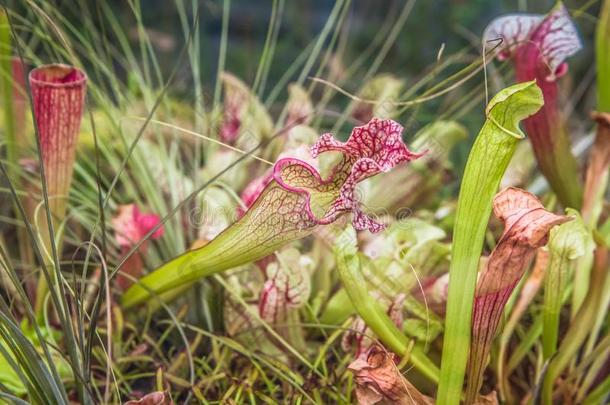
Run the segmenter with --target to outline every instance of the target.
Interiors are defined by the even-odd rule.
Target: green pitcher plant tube
[[[411,152],[402,141],[402,126],[391,120],[372,119],[367,125],[354,128],[349,139],[344,143],[338,141],[330,134],[323,134],[311,148],[311,154],[316,158],[321,152],[334,151],[342,153],[342,160],[333,169],[328,178],[324,179],[310,164],[295,158],[283,158],[276,162],[268,180],[257,198],[241,218],[201,248],[187,252],[165,264],[140,280],[123,294],[122,301],[125,308],[143,303],[153,295],[160,294],[188,285],[203,277],[260,259],[272,253],[282,246],[310,235],[318,226],[330,224],[346,213],[351,212],[353,216],[352,223],[356,229],[378,232],[385,227],[363,212],[354,194],[354,190],[358,182],[382,172],[387,172],[400,163],[410,161],[423,155]]]
[[[592,253],[594,245],[591,233],[586,227],[580,215],[574,210],[568,208],[567,213],[575,218],[572,222],[566,223],[551,231],[549,246],[550,256],[550,262],[545,279],[544,292],[543,321],[543,356],[546,361],[556,352],[559,332],[560,313],[562,306],[562,298],[567,287],[571,271],[575,265],[575,260],[583,256],[588,252]]]
[[[594,252],[594,258],[589,291],[563,338],[555,355],[550,359],[542,384],[541,399],[541,403],[545,405],[552,405],[555,385],[562,373],[569,365],[571,361],[578,356],[578,353],[590,332],[599,311],[601,301],[608,273],[608,247],[603,245],[601,241],[596,240],[597,246]]]
[[[401,356],[407,354],[414,367],[431,380],[437,382],[439,377],[439,371],[437,367],[426,355],[421,348],[415,346],[409,351],[409,340],[395,324],[385,310],[374,297],[369,294],[366,281],[362,273],[361,262],[357,252],[356,237],[354,230],[349,228],[338,236],[334,247],[338,273],[345,289],[356,311],[370,329],[388,349]]]
[[[492,201],[504,173],[511,159],[518,141],[524,137],[519,127],[519,122],[537,112],[543,104],[542,92],[535,82],[531,81],[514,85],[502,90],[491,100],[486,109],[486,120],[472,147],[466,166],[459,195],[453,234],[452,257],[450,269],[442,363],[437,402],[444,404],[459,404],[468,358],[468,348],[470,347],[472,310],[479,262],[486,230],[492,207]]]

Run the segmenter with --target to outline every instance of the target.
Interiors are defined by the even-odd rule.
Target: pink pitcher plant
[[[202,248],[190,251],[176,258],[142,279],[140,284],[133,285],[123,297],[123,304],[128,307],[141,303],[151,295],[151,291],[158,294],[187,285],[202,277],[263,258],[286,244],[310,235],[318,226],[330,224],[347,213],[351,213],[353,226],[358,230],[381,231],[385,226],[363,212],[354,192],[357,184],[367,178],[382,172],[390,171],[396,165],[416,159],[422,155],[411,152],[401,140],[402,126],[391,120],[372,119],[368,124],[354,128],[348,141],[344,143],[337,140],[330,134],[323,134],[310,150],[313,158],[324,152],[335,151],[342,154],[342,160],[332,170],[325,180],[314,167],[302,160],[290,157],[280,159],[274,165],[271,179],[254,202],[241,218]]]
[[[519,83],[534,80],[541,89],[544,97],[544,104],[538,112],[523,122],[531,142],[540,169],[549,182],[551,187],[564,206],[579,209],[582,203],[582,187],[579,180],[577,163],[571,151],[569,137],[566,131],[565,118],[561,116],[558,79],[568,71],[566,59],[579,51],[582,47],[575,24],[571,19],[565,6],[560,2],[546,15],[509,15],[497,18],[490,23],[484,32],[483,39],[489,48],[501,40],[498,60],[512,59],[516,78]]]

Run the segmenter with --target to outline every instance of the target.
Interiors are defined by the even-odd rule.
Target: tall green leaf
[[[460,400],[470,345],[472,309],[478,266],[488,221],[491,213],[493,197],[497,190],[501,179],[515,150],[518,141],[524,137],[519,127],[519,122],[537,112],[543,104],[542,93],[534,81],[511,86],[499,92],[490,102],[486,109],[487,118],[473,146],[467,162],[459,196],[453,235],[452,258],[448,294],[446,320],[440,380],[437,401],[441,404],[458,404]]]
[[[588,293],[564,336],[562,341],[555,355],[550,359],[542,385],[541,398],[543,405],[549,405],[553,404],[553,396],[555,383],[562,373],[576,357],[587,337],[592,332],[592,326],[599,311],[605,282],[607,278],[608,260],[608,250],[607,246],[598,246],[595,251],[594,256],[594,263],[592,271],[591,280]],[[602,241],[596,240],[596,244]]]

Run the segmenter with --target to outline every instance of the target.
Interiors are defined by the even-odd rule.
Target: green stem
[[[549,242],[550,261],[545,281],[543,316],[543,356],[546,361],[556,352],[559,332],[560,314],[562,307],[562,303],[568,284],[570,274],[578,260],[592,253],[594,245],[592,235],[585,225],[578,212],[567,208],[567,213],[574,219],[552,230]]]
[[[603,403],[604,399],[607,399],[607,397],[610,393],[610,376],[608,376],[593,390],[589,394],[584,400],[583,405],[597,405]]]
[[[610,354],[610,335],[606,335],[599,343],[590,354],[587,354],[579,364],[571,373],[574,379],[579,382],[578,387],[578,392],[576,398],[576,403],[581,403],[599,375],[600,371],[605,365]]]
[[[447,306],[441,373],[437,401],[442,404],[459,404],[470,347],[472,308],[477,277],[478,265],[488,221],[491,213],[493,198],[518,142],[523,136],[518,123],[539,110],[543,103],[542,94],[535,82],[525,82],[504,89],[493,98],[486,109],[487,119],[472,147],[465,170],[459,196],[454,229]]]
[[[549,269],[545,280],[544,295],[543,320],[543,330],[542,334],[543,350],[543,356],[545,360],[550,358],[555,352],[557,348],[559,329],[560,312],[562,307],[561,299],[567,282],[568,272],[570,264],[565,251],[558,254],[551,254]]]
[[[589,293],[578,312],[568,330],[557,353],[550,362],[543,382],[542,395],[542,403],[545,405],[552,405],[554,383],[568,364],[575,356],[591,330],[591,327],[595,320],[597,314],[607,271],[607,250],[601,246],[596,251],[595,263],[593,269]]]
[[[507,364],[505,372],[505,376],[509,376],[512,372],[530,352],[531,349],[538,340],[542,332],[542,317],[539,316],[535,318],[533,323],[519,344],[513,351],[511,356]]]
[[[582,304],[588,291],[590,279],[590,273],[593,259],[592,256],[592,252],[587,252],[584,256],[583,255],[573,267],[579,271],[573,272],[574,276],[573,280],[574,288],[572,297],[571,312],[572,318],[573,318]]]
[[[533,346],[538,342],[543,330],[543,319],[542,314],[538,314],[534,319],[532,324],[517,347],[513,350],[508,362],[507,363],[505,373],[504,371],[506,377],[512,373],[515,369],[528,354]],[[563,305],[568,301],[571,291],[572,290],[568,287],[563,296],[562,303]]]
[[[401,356],[408,355],[415,368],[432,381],[438,382],[439,374],[438,368],[426,355],[421,348],[417,347],[410,349],[409,340],[392,321],[381,306],[373,297],[369,295],[366,281],[362,273],[361,263],[357,253],[357,249],[355,245],[355,234],[352,229],[348,229],[339,238],[348,237],[350,242],[336,247],[335,252],[338,272],[344,287],[356,311],[370,329],[387,348]]]

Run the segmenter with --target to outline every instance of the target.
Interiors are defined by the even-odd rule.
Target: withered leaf
[[[158,391],[147,394],[138,400],[132,400],[128,401],[123,405],[173,405],[173,401],[171,401],[170,397],[165,392],[161,391]]]
[[[434,403],[432,399],[419,392],[400,372],[395,362],[395,355],[387,351],[380,346],[375,345],[348,366],[349,370],[354,373],[356,384],[356,395],[360,405],[387,404],[414,405],[430,405]]]
[[[517,283],[518,283],[535,254],[537,249],[547,243],[550,229],[572,219],[567,216],[554,214],[546,210],[539,200],[532,194],[520,189],[511,187],[500,192],[494,199],[494,214],[504,222],[505,229],[496,247],[489,257],[487,264],[479,278],[476,291],[472,322],[472,341],[468,369],[469,378],[466,403],[472,403],[480,389],[485,362],[489,353],[491,343],[494,336],[505,305]]]

